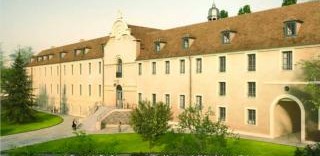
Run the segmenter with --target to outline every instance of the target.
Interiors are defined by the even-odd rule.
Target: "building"
[[[320,109],[316,120],[309,120],[307,111],[299,98],[290,94],[290,89],[308,84],[301,77],[302,72],[298,64],[303,60],[315,59],[320,56],[320,2],[310,2],[243,15],[223,19],[219,19],[215,5],[209,10],[208,21],[201,23],[165,30],[129,25],[120,16],[116,19],[109,36],[49,49],[42,51],[37,55],[33,57],[27,69],[32,78],[35,95],[44,97],[46,106],[60,110],[67,110],[69,114],[79,116],[91,116],[100,104],[114,110],[134,108],[140,100],[149,100],[154,103],[160,101],[170,104],[175,117],[191,104],[200,107],[204,110],[210,109],[215,112],[214,120],[222,120],[236,132],[248,135],[269,138],[274,138],[290,134],[297,135],[301,141],[310,140],[320,140]]]

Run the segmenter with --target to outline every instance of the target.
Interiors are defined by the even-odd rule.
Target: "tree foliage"
[[[296,4],[297,2],[297,0],[283,0],[282,6],[286,6]]]
[[[190,133],[191,135],[182,138],[182,142],[186,145],[189,141],[193,143],[193,145],[187,149],[183,145],[176,148],[179,150],[187,151],[192,153],[196,152],[197,153],[207,153],[226,154],[230,154],[231,150],[227,148],[227,137],[235,138],[237,140],[236,136],[230,131],[226,125],[219,121],[214,123],[210,118],[212,113],[209,111],[203,114],[201,110],[196,107],[188,107],[184,112],[179,115],[179,131],[182,133]]]
[[[136,132],[142,136],[145,140],[149,141],[149,148],[151,148],[158,139],[167,132],[170,127],[168,123],[168,121],[172,119],[172,113],[171,113],[169,105],[167,105],[161,102],[157,103],[153,105],[148,101],[141,101],[136,109],[135,108],[131,114],[131,119],[130,123],[134,130]]]
[[[250,5],[245,5],[245,6],[240,8],[238,12],[238,15],[248,14],[251,13]]]
[[[224,10],[221,10],[220,13],[220,18],[227,18],[228,16],[228,11]]]
[[[8,96],[3,102],[4,113],[3,111],[4,118],[5,116],[9,122],[14,122],[21,123],[33,120],[34,118],[33,112],[34,112],[31,108],[34,104],[34,102],[32,92],[32,83],[28,78],[28,77],[24,68],[25,63],[24,62],[22,56],[19,52],[17,56],[15,59],[14,63],[12,64],[11,71],[7,78],[8,78],[3,84],[4,89],[5,89]]]
[[[30,60],[33,54],[33,52],[32,47],[28,47],[28,46],[22,48],[18,47],[19,48],[15,50],[14,53],[9,55],[13,61],[14,60],[15,60],[19,53],[20,53],[21,58],[23,62],[23,65],[26,65]]]

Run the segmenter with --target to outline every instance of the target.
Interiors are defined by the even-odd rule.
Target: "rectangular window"
[[[156,94],[152,94],[152,104],[155,105],[156,103]]]
[[[248,82],[248,97],[255,97],[256,95],[256,82]]]
[[[101,74],[101,62],[99,62],[99,74]]]
[[[80,84],[79,88],[80,96],[82,95],[82,85]]]
[[[201,110],[202,108],[202,96],[196,96],[196,108],[197,108]]]
[[[71,68],[71,70],[72,76],[74,72],[72,71],[74,71],[74,67],[72,63]]]
[[[142,102],[142,93],[138,93],[138,102]]]
[[[88,66],[89,70],[89,74],[91,74],[91,63],[89,63]]]
[[[197,58],[196,61],[196,73],[201,73],[202,71],[202,59],[201,58]]]
[[[139,63],[138,66],[138,74],[141,75],[142,73],[142,63]]]
[[[64,84],[63,89],[63,94],[66,95],[66,84]]]
[[[91,96],[91,85],[88,86],[89,96]]]
[[[223,44],[229,44],[230,42],[230,32],[223,32],[222,35],[222,40]]]
[[[185,72],[185,60],[180,60],[180,74],[184,74]]]
[[[292,51],[284,51],[283,53],[282,51],[283,63],[283,70],[292,70]]]
[[[100,84],[99,86],[99,97],[101,97],[102,90],[102,86]]]
[[[185,109],[185,95],[180,95],[180,107],[181,109]]]
[[[225,96],[226,94],[226,83],[224,82],[219,82],[219,95],[221,96]]]
[[[170,74],[170,62],[169,61],[165,61],[165,74]]]
[[[224,107],[219,107],[219,121],[226,121],[226,108]]]
[[[79,72],[81,76],[82,73],[82,64],[80,62],[79,67]]]
[[[152,74],[155,75],[156,73],[156,62],[152,62]]]
[[[250,54],[246,55],[248,56],[248,71],[256,71],[256,55],[254,54]]]
[[[252,109],[248,109],[248,113],[247,111],[248,115],[248,118],[247,123],[251,125],[256,125],[256,110]]]
[[[289,21],[291,22],[286,22],[285,25],[285,35],[289,37],[294,36],[296,36],[296,22],[294,21]]]
[[[170,106],[170,94],[165,94],[165,104],[166,104]]]
[[[226,57],[224,56],[220,56],[219,59],[219,71],[222,72],[226,72]]]
[[[189,38],[188,37],[184,37],[182,40],[182,45],[183,49],[188,49],[189,47]]]
[[[73,94],[74,90],[73,92],[74,88],[73,83],[71,86],[71,92],[72,96]]]
[[[155,42],[155,50],[156,52],[160,52],[161,48],[160,42]]]

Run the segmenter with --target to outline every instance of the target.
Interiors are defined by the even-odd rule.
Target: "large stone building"
[[[308,140],[320,140],[320,116],[313,120],[309,119],[306,108],[298,97],[290,94],[291,88],[303,86],[308,83],[304,81],[299,64],[302,60],[310,60],[320,56],[320,2],[309,2],[300,4],[222,19],[219,19],[218,9],[214,6],[209,10],[208,21],[201,23],[165,30],[129,25],[120,16],[116,19],[109,36],[53,48],[42,51],[37,55],[33,57],[27,69],[32,78],[35,95],[46,101],[39,101],[52,109],[67,111],[71,115],[86,117],[92,116],[99,106],[104,106],[112,110],[129,109],[135,107],[139,100],[149,100],[153,103],[160,101],[170,104],[175,117],[191,104],[198,106],[205,110],[209,109],[214,111],[214,120],[222,120],[236,132],[247,135],[269,138],[273,138],[294,133],[303,141]],[[107,113],[96,118],[101,122]]]

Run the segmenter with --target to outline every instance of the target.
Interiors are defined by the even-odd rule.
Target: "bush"
[[[320,143],[315,143],[317,144],[309,145],[308,145],[304,148],[303,149],[297,148],[295,152],[295,156],[320,156]]]

